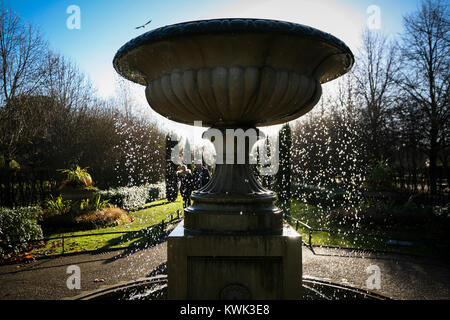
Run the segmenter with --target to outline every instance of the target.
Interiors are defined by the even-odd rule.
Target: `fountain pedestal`
[[[301,263],[301,237],[292,227],[285,225],[281,235],[243,235],[189,234],[181,223],[170,235],[168,241],[168,263],[169,299],[222,299],[226,300],[273,299],[300,299],[302,274]]]
[[[169,299],[224,299],[228,300],[271,299],[299,299],[301,295],[301,280],[302,276],[301,261],[301,236],[287,224],[283,225],[282,211],[273,204],[277,197],[272,191],[265,189],[253,175],[250,158],[250,151],[260,136],[260,131],[253,128],[213,129],[217,134],[214,140],[227,140],[216,144],[216,154],[222,153],[222,158],[216,157],[217,162],[214,174],[210,182],[192,195],[193,204],[185,209],[184,223],[178,226],[168,237],[168,267]]]

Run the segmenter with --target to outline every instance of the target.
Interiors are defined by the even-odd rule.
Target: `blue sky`
[[[146,31],[166,25],[185,21],[223,17],[232,17],[267,18],[283,20],[309,25],[330,33],[344,41],[353,51],[357,51],[361,31],[368,21],[369,15],[366,8],[374,5],[379,8],[381,27],[385,33],[394,35],[402,30],[402,16],[415,10],[420,0],[248,0],[167,0],[163,1],[149,0],[75,0],[65,1],[43,0],[3,0],[6,5],[21,15],[23,19],[38,26],[43,36],[54,50],[71,59],[92,81],[97,88],[100,95],[106,97],[114,93],[116,74],[111,63],[116,52],[123,44]],[[67,29],[66,22],[70,15],[66,11],[71,4],[80,7],[81,29]],[[137,99],[146,105],[143,88],[137,88]],[[136,30],[135,27],[143,24],[151,19],[153,20],[146,28]]]
[[[385,32],[394,34],[401,31],[402,15],[416,9],[418,1],[412,0],[391,1],[387,0],[271,0],[229,1],[207,0],[169,0],[165,1],[143,0],[79,0],[61,1],[39,0],[6,0],[6,4],[18,13],[27,21],[39,26],[41,32],[53,49],[70,58],[87,74],[99,89],[99,93],[105,96],[112,93],[113,88],[112,79],[114,72],[112,68],[112,59],[115,53],[124,43],[146,31],[162,26],[183,21],[233,16],[282,19],[310,25],[338,36],[354,50],[356,50],[359,32],[369,15],[366,11],[369,6],[374,5],[380,7],[381,26]],[[80,8],[81,18],[81,29],[67,29],[66,22],[70,15],[65,10],[71,5],[76,5]],[[143,24],[151,19],[152,21],[146,28],[135,30],[136,26]]]

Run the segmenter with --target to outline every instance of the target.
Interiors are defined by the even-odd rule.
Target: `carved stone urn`
[[[230,129],[246,131],[259,127],[284,123],[296,119],[311,110],[321,97],[321,84],[334,79],[347,72],[354,63],[353,54],[343,42],[331,35],[307,26],[281,21],[254,19],[215,19],[189,22],[166,26],[148,32],[128,42],[117,53],[113,62],[116,71],[129,80],[144,85],[148,103],[157,112],[171,120],[192,125],[196,121],[202,121],[202,125],[216,129],[225,136]],[[228,161],[216,165],[214,176],[208,184],[193,194],[193,205],[185,209],[185,219],[169,237],[168,260],[169,299],[292,299],[301,297],[301,236],[283,223],[281,210],[274,205],[276,194],[262,187],[252,174],[248,154],[253,140],[246,136],[243,142],[246,155],[243,163],[236,163],[238,145],[228,145],[220,151]]]

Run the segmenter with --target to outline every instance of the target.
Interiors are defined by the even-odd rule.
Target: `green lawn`
[[[142,246],[151,243],[151,237],[157,236],[154,231],[150,232],[148,228],[161,222],[166,217],[178,209],[182,215],[182,200],[180,196],[175,202],[169,203],[165,200],[157,201],[147,204],[145,208],[134,212],[129,212],[130,222],[123,224],[119,226],[72,232],[46,234],[44,238],[49,238],[76,235],[86,235],[98,233],[102,233],[124,231],[140,231],[132,234],[121,234],[95,235],[83,237],[69,238],[64,239],[64,253],[88,251],[102,249],[107,249],[122,248],[132,246]],[[56,239],[47,241],[45,246],[34,249],[30,252],[32,256],[51,255],[56,255],[62,252],[62,239]]]
[[[340,231],[339,233],[333,233],[314,231],[312,235],[312,245],[317,246],[331,246],[385,251],[421,255],[429,256],[435,254],[435,247],[430,243],[435,242],[439,235],[436,231],[436,226],[424,226],[395,228],[383,227],[366,228],[362,226],[348,225],[338,222],[329,220],[326,212],[314,206],[302,203],[296,200],[291,200],[291,213],[292,217],[301,221],[316,229],[326,229]],[[87,235],[97,233],[124,231],[139,231],[138,233],[126,234],[97,235],[86,237],[69,238],[64,240],[64,248],[66,253],[88,251],[92,250],[122,248],[132,246],[141,246],[151,243],[151,237],[158,237],[147,229],[158,223],[169,214],[178,210],[182,211],[182,200],[180,196],[175,202],[169,203],[165,200],[158,201],[147,204],[146,208],[129,214],[134,220],[123,225],[92,230],[66,233],[55,233],[46,235],[46,238],[74,235]],[[36,248],[30,253],[34,256],[47,255],[56,255],[61,253],[62,240],[49,240],[44,247]],[[413,242],[412,246],[387,245],[389,239],[394,240],[405,240]],[[299,232],[302,236],[304,241],[308,242],[308,230],[300,225]],[[370,235],[354,234],[348,234],[351,232],[357,232],[370,233]],[[430,242],[429,244],[423,242],[424,239]],[[295,226],[294,220],[291,225]]]
[[[351,248],[357,248],[392,252],[428,256],[437,254],[436,247],[432,244],[439,242],[440,233],[437,225],[423,225],[411,227],[399,226],[367,227],[355,225],[347,225],[328,219],[327,212],[314,206],[302,203],[296,200],[291,200],[291,216],[307,224],[314,229],[325,229],[339,231],[339,233],[334,233],[315,231],[312,234],[312,245],[317,246],[331,246]],[[300,225],[298,230],[304,241],[308,243],[309,236],[309,232],[307,228]],[[388,240],[396,240],[413,242],[411,246],[392,245],[387,243]],[[367,234],[349,234],[352,233],[361,232]],[[290,223],[295,227],[295,220]]]

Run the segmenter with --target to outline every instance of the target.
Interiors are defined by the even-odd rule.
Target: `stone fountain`
[[[347,72],[353,65],[354,59],[350,50],[343,42],[331,35],[307,26],[281,21],[254,19],[216,19],[182,23],[155,29],[130,41],[119,50],[114,59],[114,66],[117,72],[131,81],[144,85],[148,102],[155,111],[171,120],[192,125],[196,120],[224,135],[231,129],[246,132],[257,127],[279,124],[294,120],[311,110],[321,97],[321,84],[334,79]],[[248,153],[252,146],[251,138],[243,141],[246,154],[244,162],[228,161],[216,165],[214,176],[206,186],[193,194],[193,205],[185,209],[185,220],[170,234],[168,242],[168,299],[300,299],[302,285],[301,236],[283,221],[282,211],[274,205],[276,194],[262,187],[252,174]],[[221,150],[227,160],[236,158],[238,146],[229,144]]]

